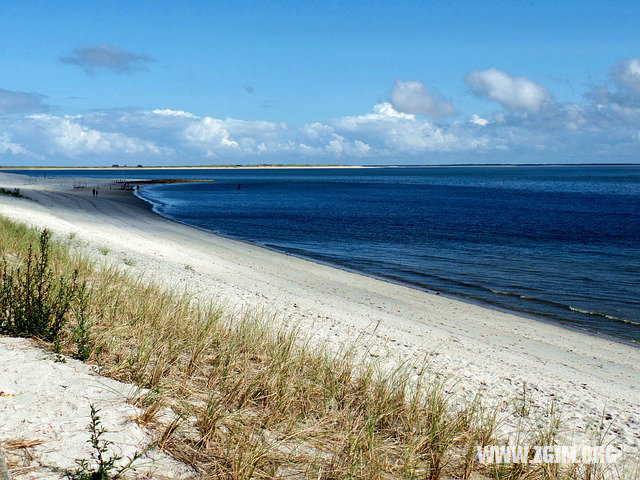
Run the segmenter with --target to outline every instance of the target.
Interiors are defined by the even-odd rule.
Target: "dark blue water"
[[[85,175],[118,178],[212,178],[214,183],[143,186],[140,194],[162,215],[225,235],[422,288],[435,290],[509,309],[534,314],[570,326],[640,342],[640,167],[626,166],[559,167],[473,167],[269,170],[75,171],[48,171],[47,175]]]

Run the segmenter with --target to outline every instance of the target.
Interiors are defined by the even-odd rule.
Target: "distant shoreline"
[[[116,166],[0,166],[0,170],[94,170],[99,171],[122,170],[235,170],[290,169],[359,169],[382,168],[441,168],[464,167],[589,167],[611,167],[618,166],[640,167],[640,163],[510,163],[482,163],[478,164],[436,164],[432,165],[420,164],[416,165],[406,164],[383,164],[379,165],[367,164],[358,165],[306,164],[269,164],[247,165],[211,165],[133,166],[120,165]]]

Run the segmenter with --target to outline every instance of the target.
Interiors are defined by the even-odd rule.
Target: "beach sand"
[[[109,189],[105,180],[35,178],[0,173],[0,187],[17,187],[35,201],[0,195],[0,214],[66,236],[73,234],[73,242],[102,261],[108,261],[172,288],[187,288],[200,300],[217,300],[236,310],[260,308],[276,315],[276,320],[299,326],[302,333],[311,336],[314,341],[335,349],[356,343],[362,353],[392,364],[399,362],[419,364],[426,356],[432,370],[450,379],[450,389],[468,398],[479,392],[492,401],[512,402],[525,385],[528,399],[541,409],[555,402],[568,429],[564,438],[572,443],[591,441],[591,431],[603,417],[611,424],[607,435],[615,444],[636,449],[640,442],[640,348],[513,314],[371,278],[222,237],[168,220],[152,212],[147,204],[129,192]],[[92,197],[91,188],[102,182],[98,198]],[[86,185],[86,189],[72,189],[74,183]]]
[[[98,375],[93,366],[68,358],[64,362],[56,361],[54,355],[33,347],[27,339],[0,338],[0,390],[6,394],[0,397],[0,446],[15,447],[17,442],[23,445],[35,442],[33,446],[25,448],[6,448],[7,456],[15,478],[40,480],[61,478],[50,468],[77,469],[76,460],[89,458],[90,452],[89,437],[90,405],[97,409],[103,427],[107,429],[106,439],[114,444],[109,454],[117,454],[125,458],[146,450],[155,438],[131,419],[145,411],[134,406],[129,402],[143,393],[141,389]],[[156,478],[190,478],[194,474],[189,468],[156,449],[150,449],[135,464],[138,473]]]

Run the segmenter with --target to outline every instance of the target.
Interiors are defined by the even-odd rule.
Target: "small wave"
[[[621,322],[629,325],[640,326],[640,322],[626,319],[603,313],[586,310],[556,302],[544,299],[524,295],[509,291],[490,289],[491,292],[502,295],[517,297],[524,300],[537,302],[568,310],[585,315],[588,315],[598,317],[617,322]]]
[[[532,297],[525,295],[509,291],[504,291],[492,289],[488,289],[492,292],[498,294],[510,296],[515,297],[526,300],[536,301],[538,302],[550,304],[556,302],[551,302],[543,299]]]
[[[590,310],[585,310],[575,307],[569,306],[568,308],[572,311],[583,314],[595,316],[608,319],[609,320],[621,322],[637,326],[640,326],[640,323],[622,318],[598,312],[588,311]]]
[[[517,295],[522,299],[536,301],[549,304],[556,304],[556,302],[553,302],[537,298],[524,295]]]
[[[493,289],[490,289],[491,292],[498,294],[514,296],[517,296],[513,292],[497,290]]]
[[[509,296],[527,300],[535,301],[543,303],[553,303],[542,299],[528,296],[510,291],[506,291],[493,289],[489,288],[488,290],[492,292],[492,293]],[[483,288],[482,286],[479,287]]]
[[[597,315],[601,316],[603,315],[596,313],[598,312],[587,311],[589,310],[583,310],[575,307],[569,306],[569,309],[576,312],[586,314],[593,315]]]

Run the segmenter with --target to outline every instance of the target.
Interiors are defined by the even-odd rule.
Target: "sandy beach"
[[[525,387],[533,403],[542,408],[554,401],[565,419],[567,439],[591,440],[591,429],[604,417],[611,422],[609,437],[618,445],[636,449],[640,443],[640,348],[543,322],[352,273],[204,232],[169,220],[153,213],[148,205],[128,191],[111,190],[103,179],[98,198],[92,197],[91,187],[100,183],[84,179],[76,181],[90,188],[73,189],[74,179],[50,179],[0,173],[0,187],[17,187],[32,200],[0,195],[0,214],[69,238],[82,250],[102,261],[112,262],[171,288],[188,289],[200,300],[217,300],[234,309],[263,309],[276,315],[276,320],[298,325],[302,333],[333,349],[356,343],[360,351],[384,361],[420,363],[426,355],[433,370],[451,379],[451,389],[468,396],[481,392],[484,397],[509,403]]]

